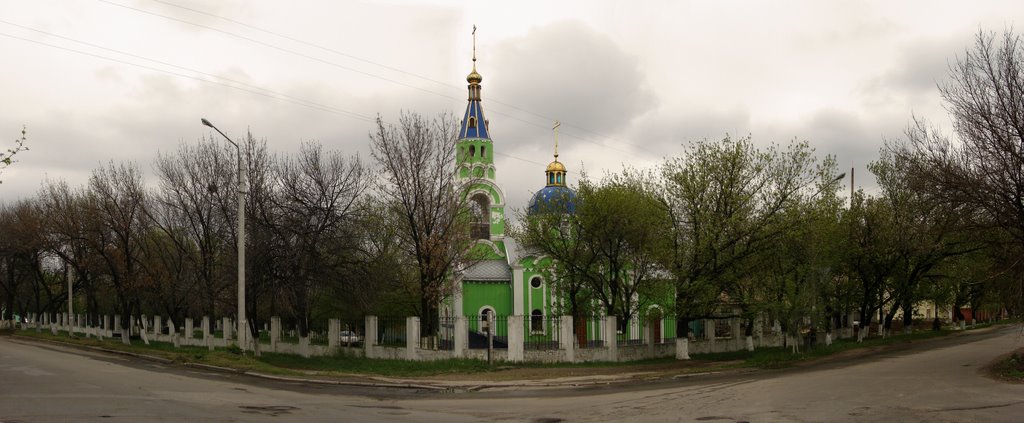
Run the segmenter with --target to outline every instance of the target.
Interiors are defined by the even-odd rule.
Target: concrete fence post
[[[524,361],[524,346],[525,338],[524,315],[511,315],[507,317],[507,359],[511,362],[520,362]]]
[[[270,340],[271,342],[271,351],[277,352],[277,346],[280,341],[281,335],[281,321],[279,316],[272,316],[271,319]]]
[[[163,323],[161,315],[155,315],[153,318],[153,331],[154,339],[159,339],[158,337],[162,335],[163,329]]]
[[[232,331],[233,326],[229,317],[223,317],[221,325],[222,327],[222,336],[225,341],[226,342],[231,340],[233,336]]]
[[[417,351],[420,339],[420,318],[413,316],[411,317],[407,317],[406,326],[407,335],[406,344],[406,359],[413,361],[418,360],[418,353]]]
[[[364,341],[365,357],[370,358],[375,358],[374,352],[374,348],[377,343],[378,329],[378,321],[376,316],[371,316],[365,316],[364,325]]]
[[[603,337],[605,342],[607,353],[607,361],[618,361],[617,340],[618,331],[617,328],[617,316],[605,316],[605,332]]]
[[[465,316],[456,316],[454,323],[454,338],[453,353],[454,357],[459,358],[466,356],[468,349],[468,322]]]
[[[308,358],[311,356],[310,349],[310,338],[307,333],[307,336],[303,336],[302,337],[300,333],[299,340],[299,352],[301,357]]]
[[[185,318],[184,337],[190,340],[194,338],[194,326],[192,318]]]
[[[329,319],[328,338],[328,345],[329,349],[333,352],[339,347],[340,343],[340,336],[341,324],[340,319],[334,318]]]
[[[559,321],[560,325],[559,341],[560,347],[564,352],[566,361],[570,363],[576,362],[575,356],[576,342],[574,321],[573,316],[561,316]]]
[[[114,315],[113,328],[113,332],[119,336],[120,337],[124,337],[125,335],[122,330],[121,327],[121,316],[119,315]]]
[[[213,351],[213,346],[211,338],[210,329],[210,316],[203,316],[201,324],[202,325],[203,343],[207,346],[209,350]]]

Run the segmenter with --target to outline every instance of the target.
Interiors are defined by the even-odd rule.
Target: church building
[[[461,183],[470,185],[466,192],[466,201],[470,204],[472,215],[471,234],[474,239],[474,249],[483,252],[483,256],[458,276],[456,292],[450,303],[442,306],[442,315],[453,316],[461,315],[470,317],[469,324],[471,329],[478,328],[488,313],[498,316],[523,315],[534,332],[545,332],[545,318],[559,314],[557,293],[552,289],[552,258],[531,251],[506,234],[506,196],[496,181],[496,169],[494,163],[495,146],[482,105],[481,87],[483,77],[477,72],[474,40],[473,67],[468,77],[468,101],[456,143],[456,177]],[[532,198],[528,207],[529,213],[558,211],[568,213],[575,212],[575,193],[567,186],[566,168],[558,159],[556,135],[554,160],[547,167],[543,186]]]

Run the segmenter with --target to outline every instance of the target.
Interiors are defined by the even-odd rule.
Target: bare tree
[[[145,215],[146,193],[143,187],[141,173],[136,165],[129,163],[111,163],[106,166],[96,169],[90,177],[86,205],[87,212],[95,213],[99,225],[93,227],[89,238],[95,242],[94,248],[104,262],[118,302],[118,308],[126,318],[141,309],[139,293],[145,288],[140,277],[139,265],[143,252],[143,238],[149,229],[149,221]]]
[[[951,138],[934,129],[924,120],[915,118],[913,125],[907,130],[910,146],[894,148],[894,154],[906,158],[916,189],[929,193],[934,199],[972,211],[969,216],[975,226],[1001,229],[1012,235],[1016,245],[1000,247],[1013,249],[1020,257],[1024,257],[1024,145],[1024,47],[1019,36],[1008,30],[1000,37],[994,33],[978,32],[973,47],[966,50],[948,70],[952,81],[938,87],[953,123],[955,138]],[[1017,303],[1024,303],[1024,299],[1016,298]]]
[[[456,181],[453,165],[455,161],[456,122],[452,116],[441,116],[431,122],[416,114],[404,113],[398,126],[387,125],[378,116],[376,133],[371,134],[372,155],[379,165],[380,174],[376,175],[382,200],[391,207],[396,224],[400,227],[398,241],[416,266],[419,292],[422,334],[426,336],[435,332],[439,301],[453,292],[453,273],[463,267],[469,253],[469,209],[464,201],[467,184],[461,185]]]
[[[274,183],[276,193],[269,204],[260,211],[267,218],[263,219],[275,236],[281,264],[283,290],[298,321],[301,335],[307,336],[314,305],[330,283],[339,276],[345,263],[355,257],[354,224],[360,199],[369,187],[364,168],[358,158],[346,159],[337,151],[324,152],[320,143],[309,142],[302,145],[297,155],[279,157],[274,168]]]
[[[159,154],[154,166],[159,182],[159,189],[154,196],[154,205],[148,208],[152,221],[165,235],[162,242],[151,242],[146,245],[156,249],[153,254],[164,258],[161,263],[179,271],[184,271],[175,255],[188,260],[196,271],[197,283],[202,300],[201,312],[206,315],[215,316],[218,301],[232,285],[230,276],[231,262],[226,262],[225,250],[230,248],[229,235],[232,225],[217,206],[221,188],[234,186],[229,183],[234,173],[234,162],[224,149],[214,141],[205,139],[195,144],[182,144],[176,154]],[[172,310],[166,310],[179,321],[183,316],[177,306],[172,306]],[[223,188],[231,196],[234,190]],[[163,297],[176,303],[175,297]],[[175,251],[165,250],[169,247],[174,247]]]
[[[45,222],[45,230],[46,244],[50,254],[59,258],[66,269],[74,274],[75,283],[73,287],[76,291],[85,293],[87,314],[94,315],[99,314],[103,304],[99,279],[105,267],[98,251],[104,245],[96,236],[103,233],[99,228],[100,223],[96,214],[87,207],[88,199],[87,193],[83,188],[73,189],[64,181],[46,182],[39,193],[39,208]],[[55,305],[66,301],[66,289],[58,289],[53,295],[47,290],[47,296],[60,295],[54,299]]]

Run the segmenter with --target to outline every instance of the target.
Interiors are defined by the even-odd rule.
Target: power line
[[[0,32],[0,36],[6,37],[78,54],[162,73],[225,87],[241,91],[322,111],[366,121],[374,121],[374,118],[345,110],[319,104],[282,96],[275,92],[261,89],[253,89],[242,86],[238,86],[186,74],[110,57],[40,41]]]
[[[17,24],[0,19],[0,23],[36,32],[48,36],[65,40],[74,43],[114,53],[194,73],[230,82],[252,90],[256,90],[298,103],[320,109],[331,109],[339,113],[351,115],[362,120],[373,120],[373,118],[353,112],[316,102],[296,97],[233,79],[154,59],[119,50],[113,49],[49,32]],[[114,60],[104,57],[93,55],[93,57]],[[234,87],[228,84],[218,84],[223,86]],[[57,46],[40,43],[52,47]],[[177,76],[186,76],[179,74],[173,74]],[[145,67],[153,71],[154,68]],[[22,40],[31,41],[31,40],[22,38]],[[119,61],[124,64],[133,64]]]
[[[461,90],[463,87],[441,81],[422,75],[351,54],[319,44],[300,39],[235,19],[178,4],[164,0],[149,0],[154,2],[184,10],[201,15],[218,19],[256,31],[348,58],[426,81],[446,87]],[[549,121],[557,120],[553,117],[546,116],[490,96],[488,101]],[[563,122],[563,124],[608,140],[617,140],[610,136],[575,125],[570,122]],[[100,0],[109,3],[110,1]]]
[[[172,64],[109,48],[5,21],[0,19],[0,23],[37,32],[49,36],[139,59],[231,82],[242,86],[237,86],[195,76],[101,55],[0,32],[0,36],[6,37],[82,55],[179,77],[221,86],[321,111],[368,122],[374,122],[375,118],[342,109],[277,92],[235,80]],[[505,153],[496,152],[498,155],[534,164],[543,165],[542,163]]]
[[[157,13],[107,0],[96,0],[96,1],[136,12],[212,31],[259,45],[268,48],[338,68],[445,98],[458,101],[460,98],[427,89],[316,57],[249,37],[228,31],[178,18]],[[177,5],[163,1],[159,3],[170,5],[205,15],[218,18],[266,33],[312,46],[352,58],[443,85],[451,87],[451,85],[443,83],[396,68],[381,64],[365,59],[297,39],[228,18]],[[563,135],[619,152],[635,156],[634,152],[605,144],[566,131]],[[547,124],[538,124],[504,112],[491,110],[494,114],[506,117],[539,128],[547,130]],[[496,103],[504,105],[547,120],[553,119],[516,106],[491,99]],[[655,155],[656,153],[645,148],[625,142]],[[596,133],[574,125],[566,124],[568,126],[589,132]]]

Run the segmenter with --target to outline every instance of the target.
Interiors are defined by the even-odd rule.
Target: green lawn
[[[160,357],[180,363],[196,363],[283,375],[308,374],[312,372],[339,375],[369,375],[403,377],[420,377],[450,374],[470,374],[512,369],[554,369],[621,368],[625,371],[653,371],[685,366],[691,371],[718,369],[725,367],[746,367],[767,369],[786,367],[796,363],[851,350],[912,342],[949,335],[955,331],[921,331],[910,334],[898,334],[886,338],[872,337],[859,343],[854,340],[837,340],[830,346],[819,345],[794,355],[788,348],[760,348],[752,352],[745,351],[705,354],[690,354],[693,360],[680,362],[671,357],[620,363],[499,363],[492,367],[482,360],[454,359],[432,362],[359,358],[342,353],[334,356],[303,358],[295,355],[265,352],[258,358],[241,354],[237,347],[210,351],[205,347],[173,347],[171,343],[153,341],[147,346],[140,340],[133,340],[131,345],[125,345],[118,339],[105,338],[101,341],[95,338],[69,337],[65,331],[53,336],[49,331],[37,332],[30,330],[15,332],[19,336],[54,340]]]
[[[885,338],[877,337],[866,338],[863,342],[858,342],[853,338],[833,341],[831,347],[820,344],[812,348],[801,348],[799,353],[793,354],[789,347],[777,347],[759,348],[752,352],[746,350],[720,353],[698,354],[691,354],[691,358],[700,360],[713,361],[723,361],[742,360],[745,366],[767,369],[787,367],[799,362],[830,355],[849,350],[868,348],[901,343],[908,343],[920,340],[944,336],[954,333],[954,331],[945,329],[938,331],[919,331],[908,334],[897,334]]]

